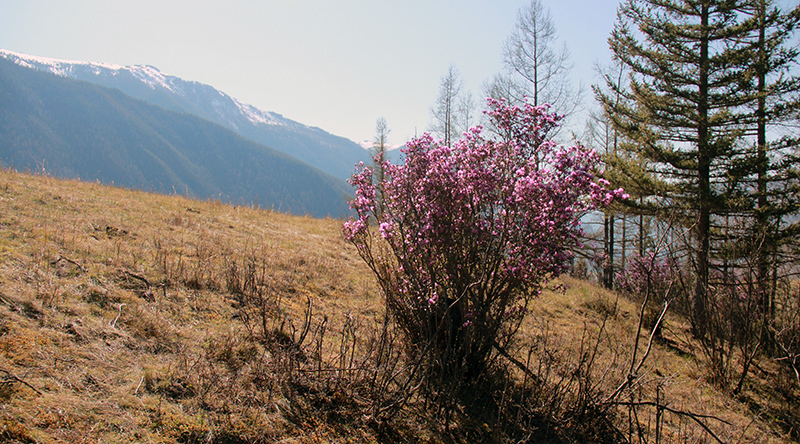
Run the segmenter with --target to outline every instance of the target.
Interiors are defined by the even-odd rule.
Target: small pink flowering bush
[[[622,190],[607,191],[607,182],[597,177],[599,155],[579,145],[560,147],[543,136],[557,124],[558,116],[546,113],[546,107],[514,106],[490,99],[487,113],[501,137],[487,138],[479,127],[471,130],[452,146],[445,146],[426,134],[409,142],[404,150],[406,161],[404,165],[383,164],[385,181],[374,184],[373,168],[361,164],[349,182],[355,187],[355,198],[349,203],[355,215],[344,224],[344,232],[377,277],[386,299],[388,310],[404,332],[412,355],[424,362],[429,377],[444,380],[473,380],[480,376],[500,348],[508,344],[526,312],[527,304],[548,280],[567,270],[572,256],[568,248],[576,243],[580,232],[580,216],[593,209],[605,206],[622,194]],[[379,217],[376,213],[378,189],[383,189],[384,205]]]
[[[658,257],[653,253],[649,253],[644,256],[635,256],[628,261],[626,268],[616,274],[616,284],[621,291],[637,301],[643,301],[648,293],[660,302],[670,298],[670,293],[675,293],[678,289],[674,282],[681,272],[680,267],[672,257]]]
[[[669,256],[661,257],[652,252],[642,256],[634,256],[627,263],[625,268],[617,273],[615,281],[619,290],[633,300],[637,302],[646,303],[643,314],[643,325],[652,331],[655,337],[661,338],[663,322],[658,323],[665,302],[677,298],[682,292],[682,282],[686,281],[680,277],[682,272],[678,263],[675,259]]]

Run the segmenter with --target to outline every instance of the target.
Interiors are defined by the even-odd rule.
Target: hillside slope
[[[166,110],[129,97],[118,91],[27,69],[0,58],[0,164],[22,170],[43,171],[61,177],[78,178],[162,193],[183,194],[202,199],[216,199],[235,204],[255,204],[297,214],[310,214],[318,217],[344,215],[346,208],[346,197],[352,192],[346,183],[276,151],[248,140],[220,126],[190,115]]]
[[[0,169],[0,441],[13,443],[136,442],[190,443],[339,442],[501,442],[494,421],[445,425],[426,420],[424,403],[413,404],[381,421],[365,387],[355,383],[371,360],[359,358],[381,328],[382,299],[368,269],[341,235],[339,222],[284,215],[279,213],[24,174]],[[584,404],[578,394],[601,400],[624,380],[630,360],[638,307],[586,282],[564,277],[567,293],[547,291],[537,300],[519,338],[532,352],[518,356],[536,370],[546,411],[554,415]],[[674,415],[671,411],[694,412],[724,442],[789,443],[769,407],[778,395],[759,378],[752,380],[749,402],[728,397],[703,380],[703,363],[695,353],[685,321],[670,317],[664,343],[657,344],[638,376],[642,383],[630,399],[642,403],[633,411],[621,403],[609,411],[621,431],[636,413],[644,438],[655,443],[652,424],[659,423],[660,442],[715,442],[708,433],[690,417]],[[598,442],[583,435],[571,435],[580,416],[561,415],[540,429],[549,442]],[[638,441],[634,430],[599,442]],[[778,373],[775,363],[762,362],[760,372]],[[660,420],[645,402],[658,400]]]
[[[0,49],[0,56],[19,65],[119,90],[127,95],[170,110],[191,114],[226,127],[249,139],[289,155],[318,169],[341,179],[349,178],[357,161],[369,161],[368,153],[353,141],[329,133],[319,128],[304,125],[273,112],[265,111],[239,101],[209,85],[186,80],[162,73],[153,66],[119,66],[100,63],[80,62],[46,59]]]

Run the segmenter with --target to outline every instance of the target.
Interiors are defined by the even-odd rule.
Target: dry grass
[[[627,390],[618,398],[621,403],[652,403],[658,399],[661,404],[674,410],[708,416],[703,422],[725,443],[767,443],[796,442],[799,386],[792,382],[788,370],[767,358],[760,359],[758,368],[750,378],[747,393],[734,399],[725,391],[710,383],[707,365],[700,351],[700,346],[693,338],[688,320],[669,312],[664,321],[663,339],[656,340],[642,368],[635,376],[635,390]],[[548,291],[539,299],[536,310],[537,316],[530,318],[524,332],[539,341],[546,340],[551,350],[558,350],[567,369],[578,368],[581,354],[595,353],[592,381],[596,383],[596,391],[608,396],[623,382],[630,368],[637,328],[640,306],[615,294],[584,281],[563,277],[558,280],[568,288],[567,293]],[[661,442],[716,442],[695,420],[685,415],[677,415],[664,410],[659,438]],[[635,410],[648,443],[655,440],[656,407],[651,405],[640,405]],[[619,427],[633,434],[628,438],[638,443],[636,420],[628,406],[620,405],[616,408]],[[636,360],[637,364],[646,353],[650,331],[644,330],[641,334]]]
[[[203,202],[0,170],[0,441],[56,443],[323,442],[440,442],[439,427],[406,420],[412,415],[399,415],[391,430],[378,427],[361,413],[357,389],[337,382],[301,385],[302,369],[265,367],[266,356],[279,356],[265,329],[255,342],[253,324],[246,324],[234,277],[250,264],[265,278],[260,285],[278,296],[269,327],[299,335],[309,301],[314,309],[306,352],[316,350],[330,361],[345,363],[341,349],[368,346],[370,329],[384,310],[374,281],[354,249],[341,238],[339,221],[296,217],[263,210]],[[638,310],[633,304],[582,281],[561,278],[570,287],[566,294],[547,292],[539,299],[521,335],[522,343],[533,344],[532,368],[548,368],[548,385],[567,387],[576,369],[585,369],[586,354],[597,350],[591,369],[594,394],[609,394],[623,380],[628,369]],[[776,364],[763,361],[743,401],[735,400],[704,382],[703,366],[682,320],[670,318],[663,343],[657,344],[639,376],[635,400],[658,399],[671,408],[719,417],[732,425],[706,421],[727,442],[790,442],[776,420],[766,416],[776,391],[763,387],[782,372]],[[673,415],[665,415],[663,442],[712,442],[692,421]],[[653,421],[655,409],[641,407],[640,422]],[[629,409],[619,406],[617,422],[624,427]],[[788,379],[786,391],[797,397],[797,390]],[[300,357],[281,361],[295,366]]]
[[[250,255],[263,259],[272,274],[290,282],[282,304],[289,313],[299,313],[308,298],[314,299],[317,312],[374,314],[380,311],[374,287],[353,250],[341,239],[337,221],[296,217],[244,207],[236,207],[106,187],[100,185],[20,174],[0,171],[0,368],[32,386],[15,383],[4,385],[0,415],[0,436],[22,442],[176,442],[209,426],[209,420],[193,407],[190,387],[181,388],[177,376],[207,351],[207,346],[236,330],[234,299],[224,290],[227,265]],[[287,425],[278,413],[256,421],[265,433],[287,438],[305,433]]]

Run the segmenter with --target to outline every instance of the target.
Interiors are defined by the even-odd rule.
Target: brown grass
[[[193,442],[440,442],[440,426],[415,422],[411,413],[398,414],[388,429],[365,417],[358,389],[338,382],[305,384],[299,356],[280,360],[282,339],[268,332],[278,330],[297,339],[309,302],[313,309],[311,327],[303,354],[317,350],[330,362],[348,363],[341,350],[368,347],[369,333],[383,312],[381,297],[368,269],[340,233],[340,222],[291,216],[269,211],[198,201],[0,170],[0,441],[56,443],[142,442],[186,443]],[[570,385],[576,372],[591,370],[594,396],[611,393],[627,374],[638,313],[636,305],[585,282],[563,277],[567,293],[546,292],[538,299],[521,335],[520,360],[532,345],[531,368],[546,369],[549,387],[581,392]],[[706,383],[704,369],[684,321],[669,317],[664,342],[656,344],[630,400],[659,400],[673,409],[716,416],[732,425],[712,419],[705,422],[727,442],[790,442],[776,415],[783,407],[770,383],[785,373],[774,363],[762,359],[744,397],[737,401]],[[256,337],[253,325],[245,321],[235,278],[249,263],[264,276],[260,288],[271,296],[271,324]],[[665,415],[662,442],[712,442],[696,424],[683,416]],[[617,425],[624,429],[631,409],[618,405]],[[639,407],[640,422],[655,421],[655,409]],[[798,390],[788,378],[783,389],[797,400]],[[584,368],[586,354],[597,354],[590,369]]]
[[[797,442],[797,428],[791,423],[798,413],[797,397],[800,387],[789,388],[788,371],[767,358],[762,358],[754,375],[749,378],[748,393],[733,400],[728,391],[716,387],[708,381],[708,369],[686,319],[667,313],[662,340],[656,341],[642,369],[636,376],[636,390],[626,390],[621,402],[655,402],[657,394],[663,404],[675,410],[714,417],[703,421],[724,442],[738,443],[743,442],[762,443]],[[640,306],[626,299],[584,281],[563,277],[559,279],[569,288],[566,293],[548,292],[541,298],[536,309],[538,316],[530,320],[524,333],[539,338],[546,337],[551,349],[559,350],[564,356],[562,362],[572,362],[572,368],[577,367],[577,356],[581,356],[581,346],[586,350],[576,333],[583,331],[590,337],[589,344],[593,347],[600,341],[594,366],[597,390],[605,394],[612,393],[625,378],[630,365]],[[691,417],[665,412],[660,433],[661,442],[715,442]],[[642,424],[649,424],[648,441],[654,441],[655,406],[639,406],[636,412]],[[637,361],[645,354],[650,332],[644,330],[639,345]],[[623,429],[630,416],[630,409],[623,405],[616,407]]]

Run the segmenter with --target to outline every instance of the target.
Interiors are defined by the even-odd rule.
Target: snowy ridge
[[[100,69],[113,70],[119,70],[124,68],[124,66],[106,63],[86,62],[64,60],[35,56],[24,54],[2,49],[0,49],[0,57],[13,61],[21,66],[38,69],[49,68],[45,70],[64,77],[69,77],[72,67],[77,65],[88,66],[95,69],[98,74]]]
[[[123,72],[127,72],[139,81],[153,89],[162,89],[183,97],[187,97],[187,89],[199,90],[212,87],[192,81],[187,81],[171,75],[165,74],[155,67],[148,65],[131,65],[127,66],[105,63],[64,60],[29,55],[6,50],[0,48],[0,56],[21,66],[42,71],[69,78],[80,79],[79,71],[89,72],[96,76],[107,75],[116,76]],[[236,108],[238,112],[250,122],[257,125],[288,125],[289,121],[278,114],[262,110],[252,105],[244,103],[220,91],[216,90],[222,100],[214,100],[212,105],[221,118],[232,128],[239,128],[230,115],[232,110],[226,108],[232,105]]]
[[[241,102],[236,99],[232,99],[242,113],[247,117],[249,121],[255,124],[278,125],[285,125],[285,119],[280,118],[280,116],[274,113],[265,111],[248,104]]]
[[[135,77],[154,89],[158,87],[173,91],[172,80],[177,78],[163,74],[156,68],[151,66],[137,65],[127,66],[105,63],[64,60],[29,55],[6,50],[0,48],[0,56],[22,66],[52,73],[63,77],[76,78],[76,71],[80,69],[88,69],[95,75],[99,75],[105,72],[115,76],[121,71],[128,71]]]
[[[152,88],[155,89],[160,87],[174,92],[178,92],[173,86],[173,81],[176,77],[164,75],[163,73],[156,68],[151,66],[134,65],[132,66],[124,67],[120,69],[129,70],[134,76]]]

